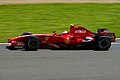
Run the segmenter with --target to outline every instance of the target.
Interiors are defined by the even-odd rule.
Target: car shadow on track
[[[32,51],[45,50],[49,50],[53,51],[62,50],[60,51],[65,50],[71,51],[78,50],[87,50],[100,51],[109,51],[107,50],[99,50],[91,48],[86,47],[88,48],[84,47],[85,48],[81,47],[79,48],[45,48],[33,50],[26,50],[21,48],[15,49],[9,49],[9,50],[14,51],[18,50],[16,51]],[[6,48],[8,49],[7,46]]]

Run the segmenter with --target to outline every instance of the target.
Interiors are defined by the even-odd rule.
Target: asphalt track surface
[[[5,46],[7,45],[3,44],[0,44],[0,80],[120,80],[120,44],[113,44],[109,51],[102,51],[84,50],[54,50],[44,49],[40,49],[37,51],[27,51],[17,50],[11,51],[6,49]]]

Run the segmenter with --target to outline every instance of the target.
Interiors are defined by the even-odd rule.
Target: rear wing
[[[111,32],[107,29],[98,29],[98,34],[104,36],[108,36],[111,40],[111,42],[115,42],[116,40],[116,38],[115,33]]]

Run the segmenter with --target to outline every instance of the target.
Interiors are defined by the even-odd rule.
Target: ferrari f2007
[[[9,46],[5,47],[11,50],[17,49],[21,48],[27,50],[36,50],[41,48],[58,49],[75,49],[90,48],[94,50],[108,50],[111,46],[111,42],[115,42],[115,33],[113,33],[106,29],[101,28],[100,30],[99,28],[97,33],[95,33],[90,31],[83,27],[79,27],[79,26],[72,25],[71,27],[70,25],[70,30],[69,32],[65,31],[60,34],[57,34],[55,30],[52,34],[33,34],[29,32],[26,32],[24,33],[20,36],[13,38],[9,39],[8,42],[10,43]]]

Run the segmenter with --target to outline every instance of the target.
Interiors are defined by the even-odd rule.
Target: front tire
[[[32,33],[30,32],[25,32],[20,36],[27,35],[32,35]]]
[[[98,38],[95,44],[95,49],[100,50],[108,50],[111,46],[111,42],[109,38],[107,37],[102,36]]]
[[[29,38],[25,41],[25,45],[24,49],[27,50],[37,50],[38,49],[40,45],[40,41],[38,37],[34,36],[32,36],[28,37]]]

